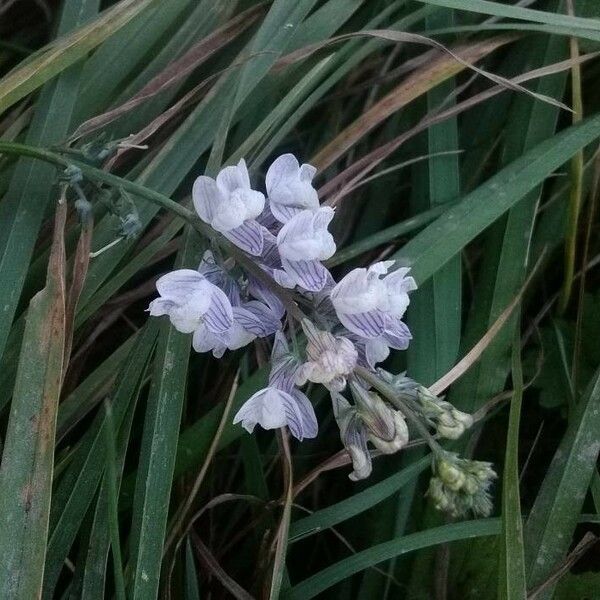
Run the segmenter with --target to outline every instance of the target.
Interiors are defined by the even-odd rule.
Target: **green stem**
[[[279,285],[251,259],[230,242],[199,219],[195,212],[176,202],[167,196],[144,186],[112,174],[80,161],[64,157],[57,153],[44,149],[17,143],[0,141],[0,154],[5,154],[32,157],[65,168],[72,166],[79,168],[83,174],[89,178],[126,191],[132,194],[145,199],[175,214],[191,225],[199,234],[218,243],[223,249],[227,250],[243,268],[266,286],[281,299],[289,313],[299,320],[305,316],[286,290]]]

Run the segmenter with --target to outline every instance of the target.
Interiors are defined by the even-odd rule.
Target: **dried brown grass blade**
[[[225,572],[209,549],[195,532],[192,532],[190,536],[198,557],[204,565],[221,583],[233,596],[239,600],[254,600],[254,598],[232,578]]]
[[[510,317],[515,309],[520,303],[524,293],[534,277],[543,261],[545,253],[543,252],[518,293],[507,307],[503,311],[484,335],[473,347],[455,366],[429,388],[433,394],[439,395],[466,372],[481,356],[485,350],[491,343]]]
[[[265,9],[265,4],[261,3],[241,13],[211,34],[194,45],[182,56],[169,64],[166,68],[147,83],[140,91],[127,101],[119,106],[100,115],[93,117],[80,125],[71,138],[72,141],[99,129],[180,81],[251,25]]]
[[[512,38],[503,37],[462,45],[454,49],[451,56],[435,54],[430,62],[415,71],[394,89],[382,98],[338,135],[311,159],[309,162],[321,170],[329,166],[368,133],[393,114],[440,83],[465,69],[465,64],[470,64],[478,61],[500,47],[510,42]],[[454,57],[460,57],[460,62]]]
[[[78,301],[84,285],[89,265],[90,258],[91,244],[93,233],[93,215],[91,211],[84,218],[73,262],[72,277],[71,283],[66,300],[65,343],[63,373],[63,377],[67,370],[72,349],[75,313]]]
[[[327,205],[335,205],[367,176],[372,170],[405,142],[428,128],[449,118],[453,117],[494,96],[505,91],[505,87],[495,86],[463,101],[446,110],[428,115],[414,127],[362,157],[324,185],[319,190],[319,196],[331,196],[327,201]],[[573,60],[570,59],[527,72],[512,79],[513,82],[521,83],[567,70],[572,68]],[[577,61],[582,63],[597,57],[600,53],[594,52],[580,57]]]

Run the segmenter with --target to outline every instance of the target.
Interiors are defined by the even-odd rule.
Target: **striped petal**
[[[326,284],[328,280],[329,272],[318,260],[306,261],[290,261],[284,258],[282,261],[283,267],[288,276],[299,286],[308,291],[317,292],[321,290]]]
[[[385,314],[378,310],[373,310],[368,312],[355,314],[347,314],[338,312],[338,316],[345,327],[352,332],[360,336],[368,339],[378,337],[385,332]]]
[[[229,300],[226,294],[216,286],[212,286],[211,302],[208,310],[204,315],[204,322],[209,330],[214,333],[222,333],[228,330],[233,325],[233,311]]]
[[[383,336],[387,344],[391,347],[398,350],[404,350],[408,348],[412,336],[409,329],[400,319],[389,316],[386,319],[386,324],[385,331]]]
[[[246,330],[258,337],[265,337],[272,334],[276,331],[281,328],[281,320],[272,312],[268,306],[258,301],[249,301],[242,306],[233,308],[233,313],[235,321],[241,325]]]
[[[264,237],[263,228],[255,221],[251,220],[247,220],[239,227],[223,233],[223,235],[237,246],[251,255],[255,256],[259,256],[263,253]]]

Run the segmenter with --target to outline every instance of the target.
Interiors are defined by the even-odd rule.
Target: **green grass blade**
[[[484,0],[418,0],[421,2],[432,5],[500,17],[523,20],[546,24],[552,24],[579,29],[586,29],[600,32],[600,24],[596,19],[569,16],[558,12],[543,11]]]
[[[46,599],[51,597],[75,537],[98,489],[103,474],[106,461],[106,448],[104,438],[107,423],[105,414],[99,413],[79,445],[75,456],[54,492],[51,516],[51,532],[48,543],[48,552],[44,577],[44,592]],[[113,421],[116,428],[120,428],[130,406],[137,398],[141,383],[141,379],[153,351],[158,327],[158,323],[150,322],[138,336],[129,356],[120,373],[111,399],[112,403]]]
[[[26,326],[0,472],[0,597],[27,600],[40,597],[43,580],[51,496],[56,418],[63,374],[63,355],[65,350],[66,312],[64,228],[67,210],[65,201],[57,208],[52,254],[50,258],[46,287],[32,298]]]
[[[162,321],[155,361],[155,371],[147,406],[134,500],[130,554],[133,571],[131,598],[147,599],[157,597],[164,540],[180,425],[185,395],[187,372],[191,340],[189,336],[177,332],[168,321]],[[199,264],[200,255],[197,238],[192,229],[186,228],[185,243],[178,258],[181,267]]]
[[[42,221],[53,193],[52,184],[56,171],[53,166],[28,159],[21,159],[17,164],[6,196],[0,206],[0,220],[3,224],[0,233],[0,279],[3,283],[0,289],[0,304],[3,308],[0,323],[0,356],[3,354],[28,268]],[[61,142],[67,134],[79,87],[81,65],[75,65],[43,88],[35,106],[35,111],[26,136],[27,144],[49,146]],[[58,34],[65,34],[78,26],[97,12],[100,0],[68,0],[64,6]],[[8,76],[0,86],[7,86]]]
[[[107,574],[107,560],[112,539],[111,528],[109,524],[109,513],[112,509],[114,515],[115,506],[109,506],[114,501],[109,498],[108,470],[105,471],[93,515],[93,521],[90,532],[88,550],[85,560],[85,564],[82,568],[83,573],[81,584],[81,591],[79,600],[91,600],[104,597]],[[122,478],[126,454],[130,438],[131,429],[141,385],[145,377],[145,370],[140,380],[140,384],[127,408],[127,412],[116,438],[116,454],[114,466],[115,487],[117,494]]]
[[[549,467],[526,524],[525,531],[525,554],[528,588],[531,589],[543,583],[558,565],[568,551],[594,471],[600,448],[600,440],[598,433],[600,426],[600,369],[592,377],[583,397],[579,402],[562,440]],[[551,599],[554,586],[550,586],[538,595],[540,599]]]
[[[523,390],[523,378],[520,351],[520,336],[516,335],[513,347],[512,367],[513,381],[513,396],[511,401],[503,477],[502,512],[502,532],[501,539],[499,588],[498,595],[499,600],[522,600],[527,594],[525,571],[523,533],[523,527],[520,502],[518,453],[519,443],[519,427]]]
[[[335,564],[297,584],[289,591],[282,595],[282,600],[309,600],[339,582],[350,576],[379,563],[412,551],[458,540],[499,534],[501,525],[500,519],[483,519],[477,520],[455,523],[412,534],[373,546]]]
[[[348,498],[318,511],[308,516],[293,522],[290,527],[290,543],[299,540],[334,526],[372,508],[415,479],[432,464],[430,457],[425,457],[382,481],[354,494]]]
[[[200,593],[198,583],[198,576],[190,540],[189,537],[186,541],[185,550],[185,593],[184,600],[200,600]]]
[[[117,461],[117,455],[115,437],[115,427],[112,415],[112,409],[109,403],[105,401],[105,405],[106,426],[104,427],[106,452],[106,460],[105,479],[107,483],[106,488],[108,500],[108,528],[110,536],[110,542],[113,559],[113,569],[115,585],[115,595],[118,600],[125,600],[126,596],[125,591],[125,584],[124,580],[118,517],[118,506]]]
[[[600,116],[596,115],[563,131],[551,139],[541,143],[503,169],[445,213],[412,240],[394,256],[401,264],[412,267],[414,277],[421,283],[428,279],[461,249],[533,189],[543,182],[547,176],[567,161],[579,150],[600,137]]]
[[[81,14],[77,15],[76,30],[68,33],[63,29],[60,37],[34,56],[28,58],[22,66],[18,66],[6,76],[0,84],[0,114],[9,107],[81,59],[135,16],[150,6],[155,0],[123,0],[90,23],[82,25],[93,13],[88,12],[86,5],[98,5],[98,1],[71,3],[77,5],[78,10],[84,7]]]

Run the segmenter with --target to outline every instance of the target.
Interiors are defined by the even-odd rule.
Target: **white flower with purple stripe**
[[[273,216],[281,223],[286,223],[296,215],[305,210],[316,212],[319,208],[319,202],[317,192],[312,185],[312,180],[316,172],[316,168],[308,164],[300,164],[293,154],[284,154],[276,159],[268,169],[265,180],[270,210]]]
[[[300,287],[312,292],[318,292],[326,285],[329,273],[320,261],[330,258],[337,251],[332,235],[326,230],[335,213],[331,207],[321,207],[316,213],[308,210],[300,212],[285,224],[277,236],[277,244],[283,268],[286,274]]]
[[[280,332],[276,335],[271,357],[272,361],[272,368],[269,380],[269,386],[255,393],[240,409],[234,418],[233,423],[240,423],[250,434],[257,424],[266,429],[273,429],[287,426],[292,434],[299,440],[316,437],[318,429],[316,418],[312,405],[306,396],[294,387],[294,381],[299,362],[291,355],[284,335]]]
[[[199,176],[193,184],[193,200],[194,206],[200,218],[214,229],[222,234],[239,247],[251,254],[257,256],[261,254],[263,247],[263,228],[255,220],[263,211],[265,204],[265,199],[262,193],[251,189],[249,176],[245,162],[242,158],[236,166],[228,166],[221,170],[215,180],[207,176]]]
[[[347,329],[365,340],[365,351],[368,364],[372,366],[388,357],[390,347],[401,350],[406,349],[412,337],[408,328],[401,320],[409,303],[409,293],[417,288],[414,278],[407,275],[410,269],[401,268],[387,274],[394,261],[383,261],[375,264],[368,268],[357,268],[346,275],[334,288],[331,293],[331,300],[340,321]]]
[[[308,381],[322,384],[330,390],[340,392],[346,385],[346,378],[356,367],[358,355],[357,350],[349,339],[339,336],[335,336],[329,332],[318,330],[309,320],[303,319],[302,326],[308,341],[306,349],[308,361],[301,366],[296,376],[296,383],[302,385]]]
[[[202,326],[214,334],[219,334],[229,329],[233,322],[233,313],[231,304],[225,293],[198,272],[190,269],[180,269],[167,274],[158,279],[156,285],[160,297],[151,302],[148,309],[151,316],[157,316],[168,315],[173,326],[182,333],[192,333]]]

